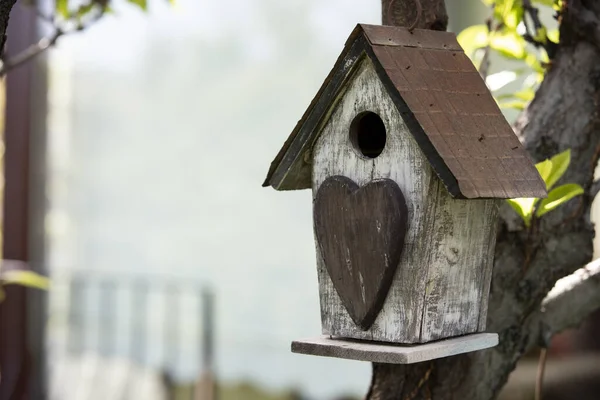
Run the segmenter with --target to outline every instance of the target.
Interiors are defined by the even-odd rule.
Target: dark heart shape
[[[389,179],[377,179],[360,188],[352,179],[341,176],[331,176],[323,182],[317,192],[314,202],[314,221],[316,236],[323,259],[334,286],[351,318],[360,329],[367,330],[372,325],[381,309],[390,287],[401,256],[407,224],[407,207],[402,191],[394,181]]]

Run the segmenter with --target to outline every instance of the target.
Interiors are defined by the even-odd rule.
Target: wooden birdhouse
[[[294,342],[293,351],[382,362],[415,362],[495,346],[498,335],[484,334],[494,253],[499,198],[546,197],[546,185],[494,100],[479,73],[458,44],[453,33],[382,26],[357,25],[330,74],[271,165],[264,185],[280,190],[312,189],[314,226],[323,337]],[[408,347],[397,344],[422,344]]]

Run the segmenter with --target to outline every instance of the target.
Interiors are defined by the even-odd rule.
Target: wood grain
[[[400,260],[406,231],[407,217],[406,203],[401,190],[393,180],[387,179],[373,180],[361,188],[350,179],[342,176],[332,176],[325,180],[319,189],[314,201],[314,225],[318,244],[331,280],[345,308],[356,325],[365,331],[372,325],[383,305]]]
[[[497,200],[465,200],[453,199],[440,183],[437,191],[430,200],[435,204],[428,228],[428,265],[427,288],[425,294],[424,311],[420,342],[436,340],[463,333],[479,332],[485,330],[485,317],[480,319],[480,314],[485,315],[486,311],[496,231]]]
[[[496,232],[494,228],[497,200],[460,200],[452,198],[436,174],[408,129],[404,119],[376,74],[375,68],[368,58],[364,58],[331,114],[313,148],[313,197],[328,176],[344,175],[362,186],[375,179],[392,179],[398,184],[405,197],[407,208],[407,230],[399,265],[381,311],[368,330],[361,330],[348,314],[330,278],[320,248],[316,246],[323,333],[341,337],[402,343],[419,343],[442,337],[456,336],[485,330],[485,309],[490,282],[492,253]],[[376,112],[385,124],[387,135],[385,149],[376,159],[363,157],[353,146],[349,138],[349,127],[355,116],[364,111]]]

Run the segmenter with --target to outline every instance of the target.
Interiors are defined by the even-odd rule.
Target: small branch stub
[[[443,0],[382,0],[382,20],[385,25],[408,27],[411,31],[416,28],[423,29],[427,29],[445,31],[448,23],[448,17]]]

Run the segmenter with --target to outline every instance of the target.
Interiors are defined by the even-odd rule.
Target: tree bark
[[[10,15],[12,8],[16,2],[16,0],[0,0],[0,54],[3,54],[6,41],[6,32]]]
[[[385,25],[391,25],[408,27],[416,23],[415,28],[438,30],[447,30],[448,16],[446,10],[444,0],[382,0],[382,20]]]
[[[539,317],[542,302],[557,280],[570,274],[587,263],[592,257],[593,226],[590,221],[591,204],[599,185],[594,183],[593,176],[600,152],[600,22],[600,3],[592,0],[570,0],[563,12],[560,29],[561,39],[556,55],[535,98],[516,123],[516,132],[534,159],[538,161],[570,148],[572,153],[571,165],[562,181],[582,184],[586,191],[584,195],[567,203],[533,223],[533,229],[525,230],[520,220],[508,206],[501,208],[487,323],[488,331],[499,333],[500,344],[492,349],[411,365],[373,364],[373,376],[367,400],[432,399],[483,400],[496,398],[518,360],[529,350],[537,346],[547,346],[551,335],[558,332],[543,327],[545,319]],[[412,24],[416,13],[407,0],[382,0],[383,18],[386,24],[405,26]],[[418,27],[445,29],[447,20],[443,0],[420,0],[424,9]],[[572,321],[557,326],[565,329]],[[597,304],[588,308],[590,312],[598,308]],[[578,313],[582,320],[586,313]]]

